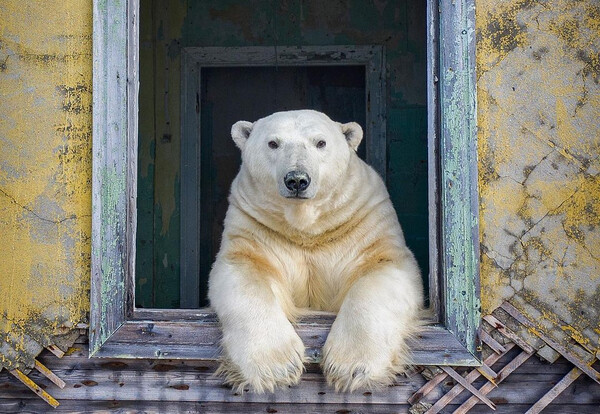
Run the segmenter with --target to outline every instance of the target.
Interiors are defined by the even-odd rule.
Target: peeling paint
[[[600,123],[600,89],[598,85],[598,53],[600,49],[600,15],[598,5],[593,2],[556,1],[551,5],[541,2],[515,0],[501,3],[486,1],[477,3],[478,49],[478,84],[481,221],[481,259],[482,299],[484,312],[490,312],[505,299],[521,298],[514,303],[533,320],[540,320],[540,328],[558,338],[570,338],[593,353],[599,349],[600,303],[598,299],[600,288]],[[500,34],[492,35],[491,28],[504,28]],[[526,302],[534,307],[519,306]],[[531,315],[533,308],[540,314]]]
[[[91,3],[70,0],[63,2],[52,1],[44,3],[44,7],[12,1],[4,2],[0,10],[1,29],[0,34],[0,139],[0,255],[4,258],[0,263],[0,366],[25,369],[31,367],[34,358],[44,346],[60,342],[60,338],[74,326],[85,321],[89,303],[91,180],[91,71]]]

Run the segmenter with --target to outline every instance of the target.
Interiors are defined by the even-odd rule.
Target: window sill
[[[133,319],[125,322],[117,330],[100,348],[92,357],[124,358],[218,360],[220,353],[219,341],[221,333],[216,314],[209,309],[188,310],[138,309],[134,312]],[[411,340],[412,357],[414,365],[449,365],[476,366],[481,364],[444,326],[434,325],[426,325],[415,339]],[[296,329],[306,347],[306,358],[309,363],[318,363],[321,359],[321,350],[336,315],[326,312],[313,312],[296,323]]]

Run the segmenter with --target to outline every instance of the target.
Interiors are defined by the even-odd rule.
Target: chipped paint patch
[[[0,353],[11,357],[0,357],[0,366],[29,368],[42,347],[54,343],[72,327],[85,320],[89,304],[91,180],[91,57],[91,4],[72,0],[45,2],[43,7],[29,5],[14,1],[5,2],[0,9],[0,20],[3,24],[0,40],[0,88],[2,95],[0,103],[0,230],[2,236],[0,270]]]
[[[558,1],[551,7],[539,2],[516,1],[500,2],[484,1],[478,3],[478,85],[481,222],[481,267],[483,312],[490,312],[506,299],[519,298],[532,305],[540,313],[529,317],[543,321],[539,324],[549,333],[561,331],[592,352],[599,349],[600,304],[597,298],[600,290],[600,165],[598,155],[600,151],[600,89],[598,85],[597,59],[600,48],[600,15],[598,6],[592,2]],[[504,27],[508,39],[489,30],[494,27]],[[532,308],[523,306],[519,309],[527,314]]]

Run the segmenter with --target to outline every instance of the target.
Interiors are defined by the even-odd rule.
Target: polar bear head
[[[242,153],[242,168],[248,172],[253,180],[261,184],[267,194],[276,191],[280,196],[293,200],[302,200],[328,197],[327,193],[344,181],[350,160],[354,156],[363,136],[362,128],[356,123],[352,122],[343,124],[333,121],[323,113],[311,110],[294,110],[296,111],[278,112],[254,122],[238,121],[232,127],[231,134],[234,141]]]

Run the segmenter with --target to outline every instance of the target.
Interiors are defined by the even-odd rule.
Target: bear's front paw
[[[323,371],[329,385],[334,387],[338,391],[354,391],[360,389],[373,390],[389,385],[394,381],[396,374],[402,372],[406,363],[406,359],[401,352],[394,352],[385,345],[366,341],[366,342],[355,341],[356,338],[344,338],[340,335],[330,335],[323,349],[323,360],[321,364]]]
[[[270,340],[255,341],[231,346],[225,346],[223,361],[215,374],[225,377],[225,383],[231,385],[238,393],[251,389],[258,393],[273,392],[275,388],[298,384],[304,368],[304,346],[300,338],[292,329],[293,334],[284,340],[277,338]]]

